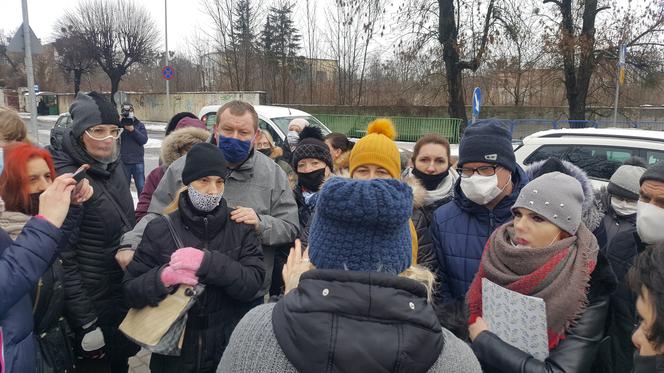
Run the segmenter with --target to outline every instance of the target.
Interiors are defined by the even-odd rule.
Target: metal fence
[[[614,122],[611,120],[562,120],[540,119],[498,119],[512,134],[512,139],[522,139],[527,136],[539,131],[551,129],[572,128],[633,128],[664,131],[664,121],[620,121]],[[472,125],[472,121],[468,121],[468,126]]]
[[[415,142],[424,135],[430,133],[436,133],[445,137],[452,143],[458,143],[460,127],[463,121],[459,119],[443,118],[415,117],[389,117],[393,122],[396,128],[397,134],[397,141],[404,141]],[[354,137],[358,138],[365,135],[369,123],[380,116],[361,115],[315,114],[315,117],[325,124],[328,128],[334,132],[344,133],[349,137]]]

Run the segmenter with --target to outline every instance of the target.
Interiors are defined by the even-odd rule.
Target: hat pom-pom
[[[367,134],[375,133],[376,134],[381,134],[387,136],[390,140],[395,140],[397,134],[393,124],[391,120],[386,118],[378,118],[369,124],[367,131]]]
[[[324,142],[324,135],[323,137],[322,130],[318,127],[313,126],[309,125],[311,126],[306,126],[302,131],[299,136],[300,141],[301,141],[307,138],[311,138],[319,140]]]

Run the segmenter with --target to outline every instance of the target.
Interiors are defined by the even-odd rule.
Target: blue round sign
[[[162,74],[163,78],[167,80],[171,80],[175,75],[175,71],[173,67],[171,66],[164,66],[162,69]]]

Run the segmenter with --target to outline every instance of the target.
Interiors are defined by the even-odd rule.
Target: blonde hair
[[[171,203],[164,208],[163,213],[165,214],[169,214],[174,212],[178,210],[179,208],[179,200],[182,192],[186,191],[187,190],[187,186],[182,186],[176,193],[175,197]]]
[[[258,131],[260,136],[265,136],[265,137],[270,144],[271,149],[272,148],[276,147],[275,146],[274,140],[272,136],[268,131],[262,129]]]
[[[433,291],[436,281],[435,276],[428,268],[418,265],[412,265],[402,272],[397,275],[400,277],[407,278],[415,281],[423,285],[426,289],[427,298],[427,302],[431,304],[432,300]],[[317,268],[311,262],[309,265],[302,273],[298,274],[297,278],[298,278],[297,282],[299,283],[299,278],[301,274],[307,271],[312,270]]]
[[[5,106],[0,106],[0,141],[11,142],[11,141],[24,142],[27,138],[27,128],[17,112]]]

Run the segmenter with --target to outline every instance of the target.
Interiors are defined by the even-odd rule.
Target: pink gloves
[[[195,274],[199,269],[203,260],[205,254],[204,251],[191,247],[187,247],[176,250],[171,256],[171,259],[169,264],[173,269],[178,270],[187,270],[191,271]]]
[[[198,284],[198,278],[195,273],[195,271],[185,270],[177,270],[169,266],[165,266],[161,272],[160,278],[165,287],[170,287],[175,285],[182,284],[194,286]]]

